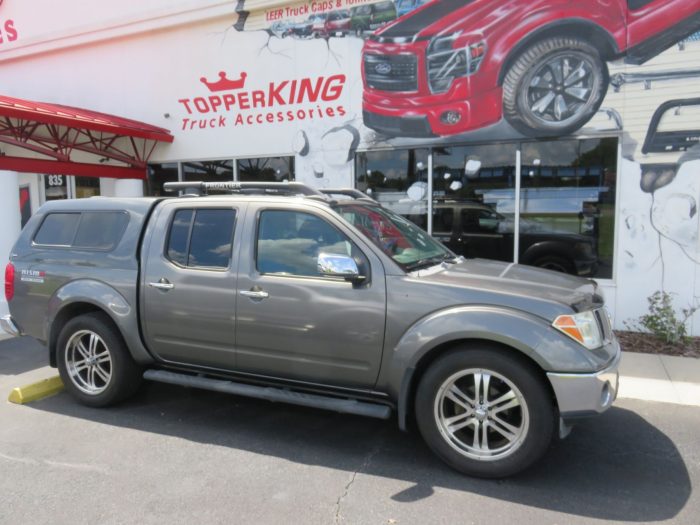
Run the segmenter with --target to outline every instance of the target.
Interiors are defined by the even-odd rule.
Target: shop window
[[[601,278],[612,278],[613,259],[617,160],[617,138],[612,138],[560,141],[541,141],[522,144],[522,187],[520,209],[520,262],[575,274]]]
[[[233,160],[212,160],[210,161],[199,161],[183,162],[182,167],[183,181],[227,182],[231,182],[234,180],[233,175]]]
[[[237,160],[238,181],[246,182],[277,182],[290,181],[294,180],[294,156],[287,157],[269,157],[242,159]]]
[[[85,198],[100,195],[100,180],[96,177],[85,177],[75,176],[75,198]]]
[[[453,251],[460,255],[500,260],[509,262],[513,260],[513,220],[515,209],[515,164],[517,144],[457,146],[433,148],[433,233]],[[444,223],[446,217],[452,219],[449,224]]]
[[[167,195],[163,190],[163,185],[167,182],[178,182],[178,163],[164,163],[162,164],[149,164],[147,171],[147,195],[152,196],[163,196]]]
[[[68,199],[68,193],[67,176],[63,175],[44,175],[45,201]]]
[[[428,149],[411,149],[409,150],[387,150],[357,153],[356,158],[356,188],[366,193],[379,202],[385,207],[407,218],[422,228],[427,230],[428,176]]]

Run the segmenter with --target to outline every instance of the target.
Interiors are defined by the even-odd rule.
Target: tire
[[[609,81],[609,74],[607,65],[596,48],[578,38],[554,37],[535,43],[519,55],[506,74],[503,83],[503,108],[505,119],[517,130],[528,137],[568,135],[583,127],[598,111],[606,95]]]
[[[556,427],[557,415],[550,393],[535,365],[509,350],[500,347],[484,345],[477,347],[465,346],[457,348],[438,358],[427,370],[421,379],[416,393],[415,406],[417,424],[424,439],[433,452],[453,468],[468,475],[487,478],[497,478],[509,476],[524,470],[538,460],[548,449]],[[479,380],[480,391],[486,383],[487,401],[502,401],[490,407],[478,401],[475,391],[476,377],[485,378],[487,373],[489,381]],[[475,447],[474,436],[478,432],[478,442]],[[486,428],[486,441],[482,438]]]
[[[535,260],[531,265],[541,268],[568,274],[576,275],[575,267],[568,259],[557,256],[545,256]]]
[[[134,394],[142,382],[142,370],[133,360],[122,338],[108,317],[102,313],[90,313],[71,319],[60,332],[57,343],[57,364],[62,381],[71,395],[84,405],[95,407],[105,407],[119,402]],[[89,361],[95,364],[85,364]]]

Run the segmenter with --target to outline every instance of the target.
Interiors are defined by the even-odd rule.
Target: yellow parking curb
[[[25,386],[14,388],[9,396],[8,401],[17,404],[24,404],[38,400],[55,394],[63,390],[64,386],[59,376],[55,376],[50,378],[34,383]]]

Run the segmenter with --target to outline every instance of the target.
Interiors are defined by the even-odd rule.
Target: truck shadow
[[[673,518],[683,509],[691,494],[691,481],[684,461],[671,439],[634,412],[616,407],[593,421],[581,423],[566,441],[555,443],[542,462],[519,476],[500,481],[473,479],[452,471],[431,453],[416,432],[400,433],[394,420],[381,421],[160,384],[148,383],[133,400],[111,409],[92,409],[78,405],[66,393],[29,405],[34,409],[92,421],[277,457],[299,463],[316,465],[353,472],[359,469],[365,474],[409,481],[413,486],[392,496],[396,502],[413,502],[431,497],[435,487],[459,490],[519,504],[590,518],[636,522],[648,522]]]

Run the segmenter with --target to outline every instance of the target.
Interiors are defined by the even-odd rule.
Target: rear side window
[[[73,246],[79,248],[89,248],[107,250],[113,249],[121,238],[129,221],[129,217],[127,213],[119,212],[83,212],[80,220],[75,238],[73,242]]]
[[[235,220],[235,210],[227,209],[185,209],[176,211],[171,225],[166,253],[169,259],[180,266],[189,267],[224,269],[229,267],[232,254],[232,245]]]
[[[74,238],[77,226],[81,216],[81,213],[52,213],[46,216],[34,238],[35,243],[44,245],[65,246],[70,246]]]
[[[123,211],[103,212],[50,213],[44,220],[34,238],[34,242],[41,245],[52,246],[72,247],[82,249],[111,250],[118,244],[129,222],[129,215]]]

